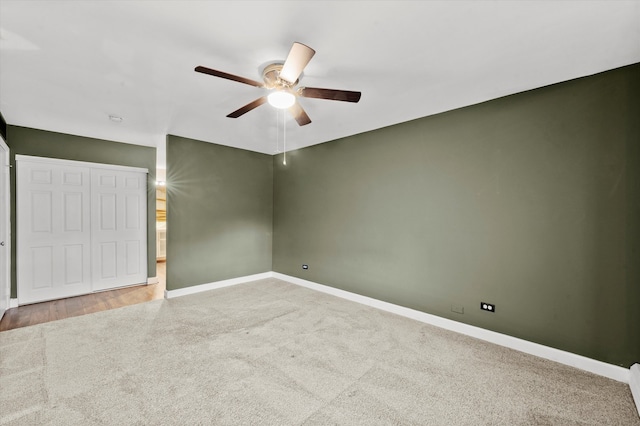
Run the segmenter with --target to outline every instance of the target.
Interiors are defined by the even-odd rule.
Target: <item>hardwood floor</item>
[[[158,261],[157,270],[158,284],[144,285],[123,288],[63,299],[21,306],[7,310],[0,322],[0,332],[13,329],[47,322],[117,308],[163,298],[166,285],[166,263]]]

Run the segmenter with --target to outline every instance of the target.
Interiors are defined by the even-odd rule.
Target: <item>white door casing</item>
[[[146,282],[147,267],[146,214],[147,209],[146,190],[146,169],[17,155],[17,258],[18,304],[23,304],[56,299]]]
[[[91,292],[91,279],[90,189],[90,169],[85,167],[39,162],[18,161],[17,166],[17,231],[18,235],[17,260],[18,296],[19,304],[31,303],[84,294]]]
[[[166,222],[158,222],[156,229],[156,260],[166,260]]]
[[[0,320],[9,306],[11,280],[10,271],[11,258],[10,231],[10,209],[9,176],[9,148],[0,136]]]
[[[103,290],[138,283],[143,283],[147,281],[146,232],[146,209],[147,205],[146,192],[146,174],[107,169],[92,169],[92,204],[91,208],[92,228],[93,290]]]

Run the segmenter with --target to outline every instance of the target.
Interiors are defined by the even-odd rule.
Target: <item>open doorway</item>
[[[5,312],[9,308],[10,290],[10,227],[9,216],[10,212],[9,208],[10,204],[9,199],[9,148],[2,137],[0,137],[0,318],[1,320]]]
[[[167,203],[166,186],[166,169],[157,167],[156,172],[156,248],[156,259],[157,263],[156,267],[158,283],[166,287],[166,244],[167,226],[166,217],[167,213],[166,208]]]

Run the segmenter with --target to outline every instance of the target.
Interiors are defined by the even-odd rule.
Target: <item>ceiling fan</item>
[[[237,118],[267,102],[278,108],[287,108],[300,126],[311,123],[310,118],[299,103],[296,97],[314,98],[357,103],[361,96],[361,92],[320,88],[302,87],[296,87],[303,70],[315,53],[314,49],[295,41],[284,63],[273,63],[266,66],[262,73],[263,83],[257,81],[201,66],[196,66],[195,71],[261,88],[269,89],[271,93],[257,99],[226,116],[232,118]]]

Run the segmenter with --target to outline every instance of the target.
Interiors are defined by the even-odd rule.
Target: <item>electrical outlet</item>
[[[454,312],[461,314],[464,314],[464,307],[461,305],[456,304],[452,304],[451,307],[451,311]]]
[[[308,270],[309,268],[307,264],[303,264],[302,267],[303,270]]]
[[[481,310],[489,311],[490,312],[495,312],[495,310],[496,308],[494,304],[484,303],[486,302],[481,302],[480,306]]]

